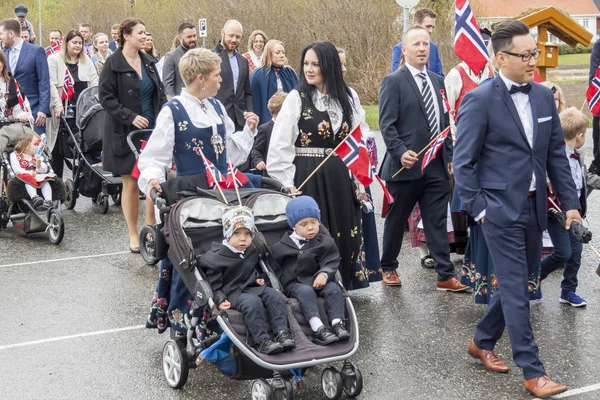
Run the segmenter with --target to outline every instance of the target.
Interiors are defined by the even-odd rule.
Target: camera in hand
[[[574,239],[578,242],[586,244],[590,242],[592,238],[592,232],[585,227],[581,225],[576,221],[572,221],[569,231]],[[549,216],[557,220],[560,225],[564,227],[566,226],[566,217],[564,213],[554,208],[551,208],[548,210]]]

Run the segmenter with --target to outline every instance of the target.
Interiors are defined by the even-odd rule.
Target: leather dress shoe
[[[485,350],[478,347],[472,339],[469,345],[468,354],[474,358],[478,358],[482,361],[485,368],[493,372],[506,373],[510,370],[508,367],[503,361],[498,358],[493,350]]]
[[[568,389],[566,385],[562,385],[554,382],[548,376],[544,375],[539,377],[527,380],[524,381],[524,386],[526,390],[535,396],[539,398],[547,398],[554,395],[564,392]]]
[[[466,285],[461,284],[458,278],[454,277],[450,279],[445,281],[438,281],[437,284],[437,290],[445,291],[458,292],[466,291],[470,289],[470,287]]]
[[[383,284],[387,286],[401,286],[401,281],[398,275],[397,271],[393,270],[389,271],[383,271]]]

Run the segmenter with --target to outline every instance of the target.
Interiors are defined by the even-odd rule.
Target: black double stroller
[[[171,339],[164,345],[162,362],[164,375],[169,387],[180,388],[186,383],[190,369],[203,365],[199,360],[204,359],[212,361],[223,374],[239,380],[252,380],[251,399],[293,399],[295,392],[303,386],[302,377],[307,368],[339,362],[342,366],[339,370],[332,366],[325,367],[321,376],[322,389],[327,399],[338,399],[345,393],[347,397],[356,397],[362,392],[363,382],[359,368],[349,360],[358,350],[359,344],[358,322],[350,297],[345,296],[346,325],[351,336],[350,340],[326,346],[315,345],[310,339],[312,331],[295,299],[287,299],[288,318],[296,345],[294,350],[276,355],[266,355],[255,351],[242,314],[235,310],[220,311],[214,302],[212,291],[203,271],[198,268],[199,261],[214,241],[222,240],[222,212],[227,206],[217,191],[196,188],[178,192],[178,201],[174,202],[162,186],[168,200],[152,195],[163,222],[156,239],[163,242],[159,247],[164,252],[160,256],[168,254],[176,270],[194,299],[191,309],[184,319],[187,329],[185,335],[171,328]],[[253,210],[257,231],[254,242],[260,254],[262,272],[271,287],[281,291],[280,283],[271,269],[270,246],[280,239],[289,228],[285,212],[286,203],[292,198],[278,191],[259,189],[240,189],[242,203]],[[229,204],[237,204],[235,190],[224,191]],[[319,299],[323,322],[327,321],[323,299]],[[338,272],[336,279],[341,286],[341,279]]]
[[[37,210],[33,205],[24,187],[24,183],[17,178],[9,157],[18,141],[27,133],[35,134],[34,131],[20,124],[18,119],[0,119],[0,231],[8,227],[9,221],[15,228],[22,229],[25,234],[46,233],[50,242],[54,244],[61,244],[65,231],[64,221],[60,209],[60,203],[65,200],[66,195],[63,182],[57,177],[51,184],[53,195],[53,202],[52,207]],[[48,156],[46,148],[45,155]]]
[[[122,182],[121,177],[114,177],[112,173],[103,169],[101,156],[103,139],[105,131],[104,124],[106,112],[99,103],[98,87],[90,87],[81,92],[77,102],[76,124],[79,129],[79,133],[74,133],[64,117],[61,117],[61,127],[68,132],[70,154],[65,154],[65,161],[68,167],[72,172],[72,179],[67,179],[65,183],[67,190],[67,198],[65,205],[67,209],[73,209],[80,195],[91,198],[95,205],[94,210],[103,214],[108,212],[110,196],[116,205],[120,205],[121,198]]]

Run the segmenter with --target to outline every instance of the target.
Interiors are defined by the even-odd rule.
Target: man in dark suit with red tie
[[[395,198],[385,222],[381,265],[383,273],[383,284],[391,286],[400,286],[401,282],[396,270],[404,231],[409,215],[418,201],[420,207],[426,236],[437,274],[437,289],[454,292],[464,291],[470,289],[458,280],[449,256],[450,251],[447,239],[447,212],[450,190],[449,176],[452,166],[452,139],[449,134],[436,158],[422,171],[422,158],[417,157],[417,153],[424,148],[449,125],[449,113],[443,102],[444,82],[442,77],[427,70],[430,45],[429,33],[421,27],[412,27],[404,35],[401,47],[407,63],[402,68],[384,78],[380,89],[379,102],[380,113],[379,124],[387,149],[380,171],[380,177],[386,181],[389,191]],[[396,175],[397,171],[403,167],[404,171]]]
[[[566,229],[574,221],[583,222],[578,210],[580,206],[565,150],[564,138],[552,92],[543,86],[532,82],[540,51],[527,26],[519,21],[512,20],[503,23],[493,32],[492,45],[500,72],[492,82],[480,86],[465,96],[461,106],[457,123],[457,141],[454,154],[454,172],[459,195],[470,215],[480,223],[496,272],[498,287],[490,300],[486,314],[479,323],[468,351],[470,355],[481,360],[487,369],[496,372],[508,372],[508,367],[494,354],[494,347],[507,327],[515,364],[523,369],[525,388],[535,396],[545,398],[567,390],[566,386],[555,383],[548,377],[540,360],[531,325],[528,292],[528,278],[541,256],[542,233],[547,223],[546,176],[550,179],[567,216]]]

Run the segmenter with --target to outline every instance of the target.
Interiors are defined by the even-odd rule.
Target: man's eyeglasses
[[[519,57],[521,58],[523,62],[528,62],[530,61],[532,57],[536,60],[538,59],[541,53],[542,52],[538,49],[537,49],[533,52],[529,52],[521,54],[511,52],[507,51],[501,51],[501,52],[512,56]]]

